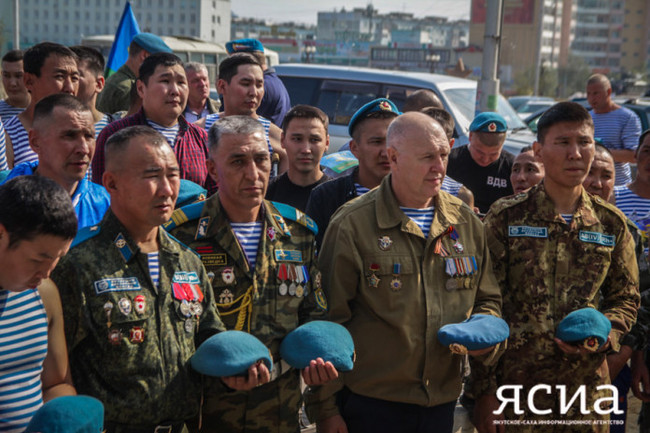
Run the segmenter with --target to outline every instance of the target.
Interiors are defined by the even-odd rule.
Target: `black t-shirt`
[[[479,166],[471,157],[468,146],[461,146],[450,151],[447,175],[470,189],[474,196],[475,206],[479,208],[481,213],[486,213],[493,202],[500,198],[513,194],[513,189],[510,180],[510,176],[515,157],[507,151],[502,150],[499,159],[486,167]]]
[[[287,204],[305,212],[310,194],[312,189],[330,179],[327,175],[323,175],[319,181],[307,186],[300,186],[291,182],[287,173],[285,173],[271,181],[268,187],[265,199],[272,201],[276,201],[282,203]]]

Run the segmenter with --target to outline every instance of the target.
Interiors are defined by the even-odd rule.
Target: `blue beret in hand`
[[[506,340],[510,332],[508,324],[502,319],[491,315],[481,314],[477,314],[460,323],[446,325],[440,328],[437,335],[441,344],[448,347],[454,353],[464,355],[469,351],[487,348]]]
[[[291,366],[298,369],[309,367],[310,361],[320,357],[326,362],[330,362],[340,371],[349,371],[353,369],[354,357],[354,344],[351,336],[347,329],[339,324],[327,321],[312,321],[297,328],[286,336],[283,340],[280,347],[280,356]]]
[[[229,330],[214,335],[202,343],[190,360],[191,366],[198,372],[209,376],[224,377],[245,374],[250,366],[261,360],[271,372],[273,365],[269,350],[259,339],[252,335],[241,331]]]
[[[100,433],[103,431],[104,417],[104,408],[102,402],[92,397],[79,395],[77,396],[65,396],[56,398],[47,402],[35,413],[27,427],[24,433]]]
[[[611,323],[607,317],[594,308],[583,308],[570,313],[562,320],[558,326],[556,334],[557,338],[565,342],[572,343],[578,343],[590,351],[596,351],[606,342],[611,329]]]

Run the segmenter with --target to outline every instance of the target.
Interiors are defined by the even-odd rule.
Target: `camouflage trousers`
[[[197,423],[191,423],[191,431],[198,431],[202,433],[228,433],[233,432],[246,433],[296,433],[300,431],[298,415],[302,397],[300,390],[300,376],[298,370],[291,369],[273,381],[247,392],[233,391],[226,388],[220,380],[212,378],[206,380],[205,392],[205,399],[202,406],[201,425],[200,431]]]

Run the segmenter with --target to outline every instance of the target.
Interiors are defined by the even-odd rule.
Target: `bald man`
[[[422,113],[410,112],[398,117],[388,127],[386,147],[391,170],[378,187],[340,209],[330,222],[319,257],[319,266],[323,271],[323,287],[329,289],[330,319],[347,327],[355,341],[357,358],[354,370],[341,375],[339,380],[310,391],[307,402],[310,419],[317,421],[319,432],[373,432],[390,431],[411,432],[424,431],[451,432],[455,402],[461,390],[460,359],[437,341],[436,332],[444,324],[461,322],[474,313],[500,315],[501,295],[492,270],[483,226],[475,214],[459,200],[441,190],[451,146],[443,128],[437,121]],[[496,346],[481,352],[469,352],[473,356],[482,355],[481,360],[493,361],[500,352]],[[468,263],[468,269],[452,268],[451,263]]]
[[[588,101],[592,109],[590,113],[593,119],[595,128],[594,137],[601,139],[603,143],[611,152],[615,162],[616,176],[616,186],[626,185],[632,181],[630,163],[636,162],[635,153],[641,132],[641,126],[639,118],[634,112],[617,104],[611,99],[612,89],[609,79],[603,74],[594,74],[588,79],[586,88]]]

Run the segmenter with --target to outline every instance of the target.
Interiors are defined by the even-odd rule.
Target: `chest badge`
[[[384,236],[378,239],[378,245],[381,251],[389,251],[391,247],[393,242],[389,236]]]
[[[379,287],[380,279],[376,274],[380,269],[380,265],[372,263],[374,264],[371,264],[369,270],[370,268],[371,273],[369,277],[368,278],[368,282],[370,286],[370,287],[375,288]]]
[[[266,232],[269,239],[269,240],[274,241],[276,237],[276,232],[273,226],[267,228]]]
[[[231,284],[234,282],[235,278],[234,271],[232,267],[225,267],[222,271],[222,280],[227,284]]]
[[[120,311],[124,316],[128,316],[131,312],[132,308],[131,302],[128,298],[124,297],[119,300],[118,305]]]
[[[134,306],[136,313],[140,314],[141,315],[145,313],[146,309],[146,300],[144,295],[139,295],[134,298]]]

